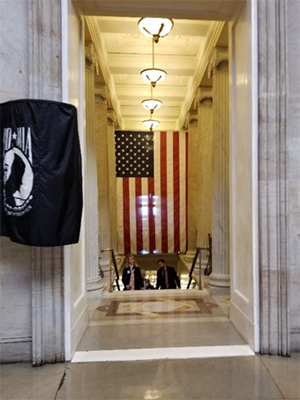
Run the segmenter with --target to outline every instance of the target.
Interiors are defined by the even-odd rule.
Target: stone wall
[[[63,287],[63,259],[61,249],[48,250],[28,247],[10,243],[6,238],[0,238],[1,258],[0,266],[1,278],[1,312],[0,316],[1,334],[1,362],[32,361],[34,365],[64,360]],[[23,98],[29,98],[61,101],[62,94],[61,57],[61,5],[60,0],[49,1],[45,0],[33,0],[12,2],[4,0],[0,2],[0,45],[1,51],[0,74],[0,102]]]
[[[1,362],[31,361],[32,341],[31,308],[32,304],[31,293],[32,272],[31,267],[31,248],[11,242],[8,238],[1,237],[0,242],[0,272],[1,276],[0,287],[1,298],[0,327],[1,334],[0,339],[0,346]],[[13,8],[10,1],[0,1],[0,45],[1,51],[0,74],[0,102],[29,97],[29,57],[28,46],[29,40],[28,17],[28,2],[14,2]]]

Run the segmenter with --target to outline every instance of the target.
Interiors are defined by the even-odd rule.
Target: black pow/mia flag
[[[154,176],[153,163],[153,132],[145,132],[123,131],[115,131],[115,144],[116,166],[116,177],[145,177],[149,178]]]
[[[0,153],[0,235],[9,237],[12,241],[22,244],[33,246],[60,246],[77,243],[79,239],[82,210],[82,179],[81,156],[77,120],[77,110],[73,105],[53,101],[24,99],[12,101],[0,104],[0,130],[1,136]]]

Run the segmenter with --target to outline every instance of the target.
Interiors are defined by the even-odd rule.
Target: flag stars
[[[116,131],[115,135],[116,151],[116,171],[117,177],[148,177],[153,176],[153,134],[150,134],[142,132],[124,132]]]

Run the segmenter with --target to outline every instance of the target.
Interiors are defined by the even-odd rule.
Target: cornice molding
[[[107,52],[104,41],[96,25],[95,18],[86,16],[85,18],[86,24],[90,34],[93,43],[95,48],[95,54],[98,60],[103,78],[107,86],[110,99],[112,105],[115,111],[118,124],[122,129],[123,125],[123,120],[119,101],[116,94],[115,87],[108,65],[108,61],[106,56]]]
[[[181,112],[176,125],[176,129],[179,130],[183,127],[185,122],[187,113],[189,112],[190,108],[193,104],[194,98],[200,85],[202,79],[205,73],[213,51],[216,46],[221,33],[225,24],[224,20],[220,22],[214,22],[211,27],[205,47],[202,53],[198,55],[198,61],[194,76],[190,85],[188,92],[188,94],[182,107]]]

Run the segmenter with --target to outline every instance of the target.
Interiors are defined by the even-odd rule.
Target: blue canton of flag
[[[147,132],[115,131],[115,143],[116,165],[116,177],[153,177],[153,132]]]

